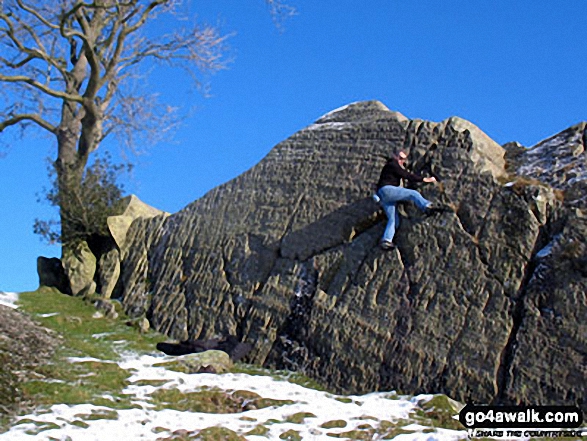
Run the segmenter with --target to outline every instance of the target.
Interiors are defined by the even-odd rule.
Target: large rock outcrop
[[[409,119],[377,102],[360,102],[335,110],[276,146],[259,164],[235,179],[215,189],[174,215],[135,220],[128,230],[122,255],[120,299],[130,316],[147,315],[153,327],[181,341],[230,334],[255,345],[248,361],[269,366],[300,370],[338,390],[355,393],[391,389],[406,393],[445,393],[457,399],[483,402],[572,403],[585,397],[587,347],[585,250],[585,123],[570,129],[555,139],[528,150],[514,143],[502,148],[471,123],[456,117],[437,123]],[[377,247],[386,219],[369,196],[386,157],[401,148],[409,152],[410,169],[437,177],[441,183],[419,187],[427,198],[453,205],[456,212],[427,217],[406,205],[395,251],[385,252]]]

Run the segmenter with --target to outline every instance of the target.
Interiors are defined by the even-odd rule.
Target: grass
[[[194,433],[183,430],[175,431],[170,437],[162,438],[158,438],[157,441],[190,441],[194,440],[205,441],[246,441],[246,439],[235,432],[226,428],[216,427],[211,427]]]
[[[126,325],[124,316],[118,319],[94,318],[96,311],[90,302],[82,299],[65,295],[54,289],[42,287],[38,291],[21,293],[19,299],[19,307],[41,325],[57,331],[63,339],[49,362],[37,368],[34,377],[19,385],[28,401],[42,407],[49,407],[55,404],[66,404],[70,405],[86,403],[118,409],[126,409],[135,407],[128,396],[121,393],[127,385],[131,373],[121,368],[111,360],[119,360],[123,351],[152,352],[157,342],[165,340],[164,336],[153,332],[142,335],[135,329]],[[3,426],[8,423],[4,419]]]
[[[286,417],[285,422],[296,424],[304,424],[306,418],[317,418],[315,417],[317,416],[312,413],[308,412],[299,412],[297,413]]]
[[[281,406],[293,404],[292,400],[276,400],[264,398],[255,393],[248,391],[227,391],[216,389],[201,390],[196,392],[182,392],[176,388],[156,390],[152,395],[152,399],[156,405],[156,409],[160,410],[165,409],[170,409],[181,411],[197,412],[218,414],[229,413],[239,413],[248,410],[260,409],[268,407]]]
[[[154,332],[140,335],[135,328],[125,325],[126,319],[123,315],[119,319],[93,318],[96,311],[90,301],[85,301],[79,298],[65,295],[54,289],[43,287],[36,291],[20,294],[19,301],[20,307],[30,314],[42,325],[58,331],[66,340],[63,350],[59,355],[75,357],[76,356],[93,357],[98,359],[111,360],[119,358],[120,354],[120,347],[115,343],[123,341],[125,350],[143,352],[152,351],[157,342],[164,341],[165,337]]]
[[[140,407],[133,400],[134,396],[123,393],[133,372],[122,368],[116,363],[126,351],[141,354],[155,352],[155,344],[167,338],[152,331],[145,334],[125,324],[129,320],[121,313],[119,319],[95,318],[96,311],[90,301],[64,295],[53,289],[43,288],[33,292],[22,293],[19,300],[20,309],[44,326],[57,331],[62,339],[50,362],[38,368],[34,377],[19,385],[28,400],[35,404],[39,413],[45,411],[54,404],[92,404],[100,407],[88,413],[75,414],[65,423],[85,429],[95,420],[118,420],[120,410]],[[203,387],[195,391],[182,391],[175,387],[164,387],[168,380],[144,379],[131,383],[136,386],[154,386],[158,388],[146,398],[154,410],[166,409],[217,414],[238,413],[250,410],[291,405],[294,401],[269,399],[247,390],[227,390]],[[344,420],[335,419],[321,424],[322,433],[333,439],[368,440],[377,436],[381,439],[391,439],[395,436],[414,432],[403,428],[415,422],[428,426],[434,431],[436,427],[463,429],[452,417],[457,412],[452,401],[443,396],[437,396],[432,400],[421,404],[410,420],[389,422],[371,418],[369,423],[354,427]],[[256,419],[245,416],[240,418],[252,423],[245,433],[240,434],[219,426],[193,432],[161,427],[153,430],[162,436],[159,440],[243,440],[245,436],[265,436],[281,424],[308,424],[317,416],[310,412],[297,412],[278,420],[271,419],[257,423]],[[235,364],[231,372],[266,376],[323,391],[321,385],[303,375],[286,371],[276,371],[245,364]],[[55,424],[37,421],[32,416],[15,424],[27,424],[26,430],[34,435],[55,428]],[[300,433],[287,427],[279,436],[281,440],[301,440]],[[361,405],[358,401],[342,396],[331,396],[342,403]],[[0,421],[0,433],[8,427],[8,420]],[[386,398],[393,400],[401,398],[391,392]]]
[[[437,395],[430,400],[420,404],[420,409],[416,411],[415,419],[421,419],[423,425],[448,429],[459,430],[463,430],[464,428],[460,422],[452,417],[460,411],[461,408],[458,404],[446,396],[444,395]]]

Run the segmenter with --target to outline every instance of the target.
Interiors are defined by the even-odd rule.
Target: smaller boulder
[[[85,241],[80,243],[72,247],[64,247],[61,261],[65,272],[69,280],[71,287],[71,293],[75,296],[90,296],[94,294],[96,289],[96,284],[94,281],[94,275],[96,271],[96,258]]]
[[[226,352],[218,350],[210,350],[197,354],[189,354],[182,357],[180,361],[187,369],[189,373],[194,373],[211,372],[220,373],[229,372],[233,365],[233,364],[229,356]]]
[[[195,353],[198,353],[210,350],[218,350],[226,352],[230,357],[231,360],[235,362],[241,359],[245,356],[253,349],[251,343],[240,342],[236,336],[229,335],[222,339],[196,340],[189,340],[176,343],[161,342],[156,345],[156,348],[168,355],[173,355],[178,356]]]
[[[39,278],[39,286],[53,287],[57,289],[62,293],[71,295],[71,287],[60,259],[58,258],[48,258],[40,255],[37,259],[37,271]]]
[[[99,291],[103,298],[107,299],[111,298],[119,278],[121,269],[120,256],[118,249],[112,248],[100,256],[97,267],[97,279],[99,283]]]
[[[142,334],[146,334],[151,328],[150,323],[148,319],[144,317],[140,317],[126,321],[126,325],[132,327],[136,329]]]
[[[100,312],[107,318],[114,319],[118,318],[118,313],[114,304],[108,300],[102,299],[97,299],[94,304],[95,308]]]
[[[233,363],[226,352],[217,350],[209,350],[202,352],[183,355],[171,361],[158,364],[156,366],[162,367],[188,374],[205,373],[225,373],[231,370]]]

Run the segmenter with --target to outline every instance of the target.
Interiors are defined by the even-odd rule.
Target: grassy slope
[[[76,404],[87,403],[122,408],[131,406],[128,397],[120,394],[130,373],[121,369],[114,361],[119,359],[122,351],[145,352],[153,352],[156,343],[166,338],[153,332],[142,336],[135,328],[126,325],[124,319],[93,318],[96,311],[90,303],[81,299],[64,295],[54,289],[42,288],[36,291],[21,293],[19,300],[19,308],[41,325],[58,332],[64,339],[54,352],[51,362],[37,367],[27,381],[18,386],[26,400],[39,406],[50,406],[54,404]],[[69,357],[91,358],[96,360],[77,363],[70,363]],[[106,394],[112,394],[114,401],[102,398]]]
[[[90,302],[64,295],[53,289],[43,288],[37,291],[20,294],[20,308],[44,326],[57,331],[63,337],[63,343],[56,350],[51,361],[37,369],[36,377],[21,385],[24,394],[41,409],[56,404],[92,404],[112,409],[108,414],[90,415],[70,423],[81,425],[92,419],[116,419],[116,410],[134,408],[131,396],[122,393],[132,373],[121,368],[116,362],[123,352],[153,353],[157,342],[165,340],[165,336],[152,332],[143,335],[136,329],[125,324],[127,319],[122,316],[118,319],[95,318],[96,311]],[[230,412],[229,409],[213,408],[233,405],[236,399],[240,404],[241,399],[233,394],[229,396],[220,391],[210,390],[209,393],[195,393],[172,396],[173,390],[153,395],[153,404],[162,409],[196,410],[203,406],[214,405],[207,411],[219,413]],[[445,407],[444,398],[421,408],[412,421],[431,427],[444,427],[459,430],[458,424],[451,417],[455,413],[454,409]],[[345,439],[370,439],[377,434],[386,440],[404,432],[402,428],[411,422],[405,421],[400,424],[381,422],[374,426],[347,432]],[[309,387],[317,386],[302,376],[289,373],[273,372],[244,365],[237,365],[234,372],[244,372],[256,375],[274,375]],[[210,433],[211,439],[245,439],[229,430],[230,434]],[[258,430],[261,435],[268,430],[266,426],[260,425]],[[72,362],[72,356],[90,360]],[[51,428],[38,424],[38,432]],[[293,435],[282,439],[297,439]],[[265,405],[278,405],[283,403],[269,403]],[[180,436],[168,439],[185,439]],[[209,428],[213,431],[226,429]],[[194,404],[195,397],[199,402]],[[202,440],[205,434],[201,433]]]

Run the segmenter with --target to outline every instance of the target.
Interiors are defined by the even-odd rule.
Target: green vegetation
[[[123,186],[117,182],[119,177],[124,171],[130,172],[132,166],[128,164],[113,164],[110,155],[107,151],[104,155],[95,158],[93,164],[85,169],[79,186],[71,187],[60,187],[58,180],[58,170],[54,164],[49,165],[49,177],[51,181],[51,188],[46,190],[45,196],[50,205],[61,209],[61,220],[68,223],[67,236],[63,238],[60,221],[54,220],[47,220],[35,219],[34,232],[49,243],[76,243],[80,241],[89,241],[94,235],[110,237],[107,225],[107,218],[116,214],[117,206],[122,199],[124,191]]]
[[[269,429],[265,426],[261,425],[257,425],[255,428],[250,431],[246,433],[246,435],[251,436],[266,436],[269,431]]]
[[[20,421],[19,420],[18,424],[25,424],[34,426],[34,428],[28,429],[25,433],[29,435],[37,435],[42,432],[46,430],[54,429],[59,427],[57,424],[37,421],[30,419],[24,419]]]
[[[19,297],[20,309],[41,325],[58,332],[62,339],[49,362],[37,367],[31,376],[18,383],[24,402],[29,406],[49,407],[55,404],[66,404],[70,405],[86,403],[98,406],[106,406],[112,409],[125,409],[138,407],[131,402],[131,397],[122,393],[123,389],[129,384],[128,380],[132,373],[119,367],[113,360],[119,360],[125,350],[141,353],[152,352],[157,342],[164,341],[164,337],[153,332],[143,335],[139,334],[137,330],[126,325],[124,317],[114,320],[103,318],[93,318],[96,311],[90,301],[65,295],[54,289],[44,287],[36,291],[23,293]],[[114,411],[92,415],[88,419],[111,419],[116,412]],[[15,389],[18,381],[12,376],[5,382],[0,382],[8,388]],[[8,424],[9,419],[5,417],[0,421],[0,430]],[[37,430],[47,430],[51,425],[41,424]],[[10,371],[3,371],[7,376]]]
[[[31,416],[16,423],[32,435],[67,425],[79,428],[89,428],[93,420],[118,420],[124,410],[141,407],[134,395],[123,393],[128,386],[146,387],[151,386],[155,389],[142,399],[152,410],[170,410],[216,414],[239,413],[257,409],[293,405],[295,401],[266,398],[249,390],[226,390],[215,387],[200,387],[195,390],[182,390],[169,379],[143,379],[131,382],[132,369],[123,369],[117,362],[128,352],[138,354],[153,353],[157,342],[165,340],[164,336],[151,332],[144,334],[125,324],[129,321],[119,310],[119,319],[97,318],[91,300],[64,295],[53,289],[43,288],[38,291],[20,294],[20,309],[42,325],[59,333],[61,342],[49,362],[37,367],[33,376],[18,384],[24,396],[41,414],[54,404],[91,404],[98,407],[49,422]],[[302,426],[323,423],[312,431],[335,439],[368,440],[375,438],[390,439],[402,434],[415,432],[404,427],[414,423],[423,425],[433,432],[439,427],[462,430],[461,424],[452,417],[458,413],[458,404],[440,394],[431,400],[418,403],[417,409],[409,420],[387,421],[365,415],[354,419],[362,421],[356,427],[351,420],[316,421],[317,415],[311,412],[299,411],[276,419],[260,420],[244,415],[239,418],[248,426],[240,433],[221,427],[211,427],[197,431],[175,430],[175,428],[153,427],[152,432],[159,435],[159,440],[244,440],[246,436],[268,436],[277,429],[281,440],[302,440],[302,432],[290,428],[293,423]],[[322,389],[313,381],[302,375],[284,371],[275,371],[237,363],[232,372],[269,376],[279,381],[286,381],[317,389]],[[360,406],[362,402],[347,397],[327,394],[333,400],[353,406]],[[391,401],[403,399],[394,392],[383,396]],[[9,425],[6,419],[0,422],[0,432]],[[280,425],[291,425],[280,430]]]
[[[347,439],[356,440],[370,440],[374,439],[375,431],[371,428],[365,429],[367,428],[358,429],[346,432],[338,433],[326,433],[329,437],[342,439],[349,440]]]
[[[320,427],[328,429],[335,428],[343,428],[347,426],[347,422],[343,420],[334,420],[322,424]]]
[[[24,311],[30,314],[42,325],[59,332],[65,339],[61,349],[56,356],[75,357],[91,357],[103,360],[114,360],[119,359],[121,350],[133,351],[141,353],[152,352],[157,342],[165,341],[165,337],[154,332],[141,335],[133,328],[126,325],[127,318],[123,316],[117,319],[102,318],[98,319],[94,318],[96,311],[92,305],[90,299],[85,300],[75,297],[67,296],[52,288],[43,287],[36,291],[20,294],[19,303]]]
[[[294,430],[290,430],[286,432],[282,434],[281,434],[279,438],[286,441],[299,441],[303,440],[299,432]]]
[[[102,409],[100,410],[92,410],[90,414],[78,414],[74,416],[84,421],[105,420],[118,420],[118,412],[111,410]]]
[[[280,406],[293,404],[293,401],[287,400],[275,400],[263,398],[257,394],[247,391],[237,391],[231,392],[218,389],[212,389],[202,390],[195,392],[183,392],[176,388],[156,390],[151,396],[157,410],[170,409],[181,411],[185,411],[220,414],[229,413],[239,413],[247,410],[260,409],[273,406]]]
[[[194,440],[205,441],[246,441],[246,439],[235,432],[226,428],[216,427],[211,427],[202,430],[196,433],[189,432],[184,430],[175,431],[170,437],[164,438],[158,438],[158,441],[190,441]]]
[[[416,413],[416,418],[422,420],[421,424],[430,426],[456,430],[465,430],[464,426],[458,420],[453,418],[460,411],[460,406],[454,401],[444,395],[436,395],[430,400],[420,404],[420,408]]]
[[[392,439],[399,435],[406,434],[411,434],[415,432],[412,430],[407,430],[403,428],[413,422],[405,420],[401,420],[395,422],[385,421],[381,421],[377,429],[377,433],[381,434],[381,439]]]
[[[306,412],[298,412],[298,413],[288,416],[285,421],[289,423],[298,424],[304,424],[306,418],[317,418],[315,417],[317,416],[312,413]]]

